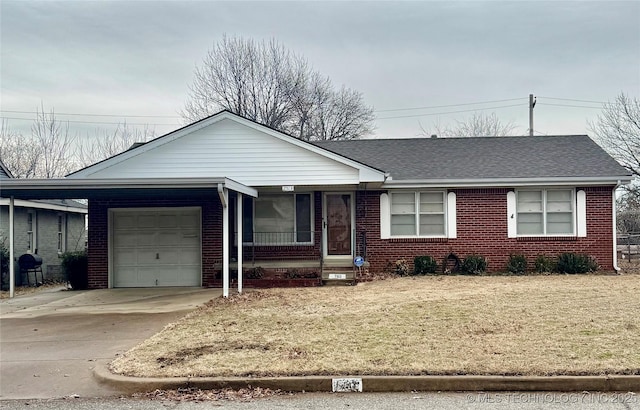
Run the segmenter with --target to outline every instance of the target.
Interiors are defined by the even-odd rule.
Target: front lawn
[[[135,376],[222,376],[484,374],[520,375],[591,374],[640,374],[640,275],[557,275],[553,276],[484,276],[480,277],[438,276],[400,278],[361,284],[354,287],[331,287],[250,291],[227,300],[215,299],[112,362],[112,371]]]

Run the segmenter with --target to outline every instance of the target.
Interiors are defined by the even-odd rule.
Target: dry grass
[[[217,299],[162,331],[113,362],[112,371],[137,376],[218,376],[337,375],[496,374],[515,375],[600,374],[605,373],[640,374],[640,275],[558,275],[554,276],[496,277],[441,276],[393,279],[362,284],[355,287],[331,287],[251,291],[227,300]]]

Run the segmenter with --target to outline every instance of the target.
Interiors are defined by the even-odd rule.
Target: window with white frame
[[[428,237],[440,237],[446,235],[446,210],[445,193],[441,191],[420,191],[418,192],[395,192],[390,194],[391,228],[390,232],[391,236],[396,236],[405,237],[409,236]]]
[[[57,214],[57,249],[58,253],[62,253],[66,251],[66,214]]]
[[[254,199],[246,197],[243,203],[243,242],[261,244],[311,244],[313,240],[312,231],[313,222],[312,195],[308,193],[294,194],[264,194]]]
[[[519,190],[516,192],[517,226],[517,234],[525,236],[530,235],[573,235],[575,232],[575,195],[573,189],[542,189],[540,190]]]
[[[37,237],[37,216],[36,211],[27,211],[27,252],[32,253],[36,253]]]

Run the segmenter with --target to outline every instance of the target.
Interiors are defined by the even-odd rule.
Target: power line
[[[502,102],[515,101],[524,99],[524,97],[520,97],[522,98],[517,98],[497,100],[478,102],[468,103],[454,104],[446,105],[430,106],[407,108],[390,109],[378,110],[374,110],[374,112],[388,112],[405,111],[425,109],[447,108],[452,107],[464,106],[475,105],[488,104]]]
[[[579,108],[596,109],[601,110],[602,108],[603,107],[588,106],[580,105],[560,104],[549,103],[539,102],[540,105],[550,106],[565,107]]]
[[[108,114],[101,114],[79,113],[67,113],[53,112],[54,115],[71,116],[99,117],[110,117],[133,118],[174,118],[178,119],[183,117],[177,116],[170,116],[148,115],[130,115]],[[1,110],[0,108],[0,112],[8,113],[21,114],[41,114],[37,111],[27,111],[5,110]]]
[[[122,122],[108,122],[92,121],[70,120],[62,120],[58,122],[61,122],[90,124],[113,125],[122,125]],[[175,126],[180,124],[172,123],[131,123],[127,122],[127,125],[146,126],[151,126],[149,125],[158,126]],[[19,120],[32,122],[35,120],[32,118],[26,118],[10,117],[0,116],[0,119],[7,120]]]
[[[538,96],[538,98],[544,98],[552,100],[569,101],[578,102],[593,103],[602,104],[606,104],[607,102],[589,100],[571,99],[567,98],[547,97],[542,96]]]
[[[446,112],[430,113],[419,114],[399,116],[389,117],[375,118],[378,120],[394,119],[405,118],[409,118],[429,116],[433,116],[451,114],[469,112],[481,111],[499,109],[503,108],[516,107],[521,107],[528,104],[511,104],[513,105],[508,105],[491,107],[462,110],[450,111]]]

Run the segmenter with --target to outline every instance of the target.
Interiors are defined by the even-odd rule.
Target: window
[[[58,253],[62,253],[66,251],[66,215],[62,214],[58,214],[57,219],[57,249]]]
[[[36,211],[27,211],[27,253],[36,253],[37,239],[37,215]]]
[[[552,190],[523,190],[517,191],[517,235],[573,235],[575,230],[574,227],[574,191],[571,189],[557,189]]]
[[[445,227],[446,209],[444,192],[400,192],[391,194],[391,236],[418,236],[422,237],[437,236],[443,236],[446,234]]]
[[[313,240],[312,219],[312,195],[308,194],[286,194],[262,195],[255,199],[245,198],[243,205],[243,242],[247,243],[268,244],[294,244],[298,243],[311,244]]]

